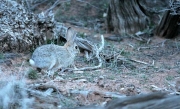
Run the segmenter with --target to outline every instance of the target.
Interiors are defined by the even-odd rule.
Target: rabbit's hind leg
[[[55,67],[56,63],[57,62],[55,58],[52,58],[50,62],[51,62],[50,66],[49,66],[48,70],[55,69],[52,67]]]
[[[58,66],[55,64],[52,69],[48,70],[48,72],[47,73],[49,77],[53,77],[54,78],[55,73],[60,69],[59,66]]]
[[[56,67],[56,59],[55,58],[51,58],[51,63],[48,68],[47,73],[47,74],[49,77],[54,75],[55,70],[54,69],[55,65]]]
[[[53,78],[53,74],[54,74],[52,70],[46,70],[48,69],[45,70],[44,68],[42,78],[47,79],[51,79],[52,76]]]

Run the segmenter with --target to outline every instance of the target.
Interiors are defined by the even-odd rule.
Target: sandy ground
[[[10,78],[13,76],[17,79],[26,79],[27,84],[32,83],[43,80],[45,84],[54,85],[63,95],[71,97],[76,100],[81,104],[84,105],[96,103],[101,104],[112,99],[113,97],[118,96],[125,96],[135,95],[141,93],[146,93],[158,91],[166,91],[170,93],[174,93],[176,91],[175,86],[176,81],[180,76],[180,40],[179,38],[173,39],[166,39],[154,36],[155,37],[142,36],[144,37],[138,37],[144,39],[141,41],[131,37],[122,36],[123,40],[118,42],[110,41],[105,39],[105,47],[103,53],[107,52],[112,54],[119,53],[118,56],[123,57],[123,59],[115,57],[112,60],[108,61],[104,59],[102,68],[96,70],[76,72],[64,72],[57,76],[55,76],[55,79],[49,78],[44,78],[45,73],[38,73],[38,78],[34,80],[28,78],[28,73],[31,70],[36,71],[36,69],[31,67],[28,62],[29,57],[30,58],[31,54],[18,54],[17,56],[13,56],[13,58],[6,58],[10,61],[2,62],[0,66],[1,70],[1,81],[7,81],[7,77]],[[85,60],[82,52],[77,58],[75,62],[77,67],[92,66],[96,65],[97,63],[93,61],[88,62],[81,60]],[[85,30],[74,28],[79,31],[86,33],[87,35],[93,33],[90,31],[85,29]],[[94,35],[98,37],[91,36],[92,39],[99,39],[99,35]],[[109,34],[104,34],[105,37],[109,37]],[[8,79],[9,81],[12,79]]]

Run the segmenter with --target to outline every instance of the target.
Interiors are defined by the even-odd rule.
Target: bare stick
[[[143,41],[143,39],[139,37],[139,38],[135,36],[131,35],[130,34],[131,37],[139,41]]]
[[[133,59],[129,59],[129,60],[139,63],[147,65],[151,65],[150,64],[145,62]]]
[[[79,94],[86,95],[86,96],[91,93],[95,93],[98,94],[103,97],[111,97],[120,98],[124,98],[127,96],[119,93],[113,92],[108,92],[98,91],[94,91],[90,90],[92,91],[87,90],[86,92],[86,90],[82,91],[78,90],[71,90],[70,93],[73,94]]]
[[[28,3],[27,0],[25,0],[26,4],[28,8],[29,11],[30,9],[29,1]]]
[[[93,5],[88,2],[80,0],[77,0],[77,1],[86,3],[87,4],[88,4],[93,7],[99,10],[103,10]]]
[[[69,2],[70,0],[61,1],[57,0],[50,8],[45,11],[45,13],[46,13],[52,10],[58,5],[65,2]]]
[[[151,47],[140,47],[136,50],[140,51],[142,49],[149,49],[154,48],[158,48],[160,46],[153,46]]]
[[[33,10],[40,5],[50,0],[44,0],[39,3],[34,4],[36,5],[31,6],[31,8],[29,9]]]
[[[102,60],[99,55],[99,53],[103,50],[104,46],[104,37],[105,36],[101,35],[101,41],[102,39],[100,48],[97,48],[97,46],[93,46],[92,50],[93,49],[92,53],[93,52],[94,53],[96,58],[98,59],[99,63],[97,66],[91,67],[86,67],[82,68],[74,69],[74,71],[80,71],[84,70],[82,71],[87,70],[93,70],[97,69],[101,67],[103,62],[102,61]],[[86,56],[88,56],[87,54]]]

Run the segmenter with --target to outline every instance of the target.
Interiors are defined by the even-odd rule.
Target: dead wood
[[[158,92],[157,93],[143,94],[133,96],[125,97],[120,99],[116,99],[111,101],[107,103],[107,105],[103,107],[100,106],[96,109],[171,109],[176,109],[180,108],[180,101],[179,103],[180,96],[172,95],[167,95],[166,93]],[[85,109],[85,107],[80,107],[78,108],[73,108],[76,109]],[[93,107],[95,106],[90,106]]]
[[[51,11],[58,5],[65,2],[69,2],[70,0],[61,1],[57,0],[56,1],[50,8],[49,8],[44,12],[47,13],[50,11]]]
[[[69,109],[104,109],[104,108],[100,106],[90,105],[91,106],[86,106],[73,108],[66,108]]]
[[[35,83],[37,84],[27,85],[28,86],[27,91],[30,96],[35,98],[36,100],[35,104],[34,102],[34,107],[41,108],[45,107],[46,105],[49,108],[66,107],[73,106],[73,107],[77,105],[77,104],[79,104],[74,101],[61,94],[60,90],[56,88],[56,86],[43,84],[44,83],[39,84]]]
[[[147,26],[149,18],[148,20],[148,18],[144,13],[142,9],[142,7],[139,2],[139,0],[111,0],[110,4],[108,8],[107,15],[107,29],[109,32],[113,32],[121,34],[133,34],[137,32],[138,31],[143,30]]]
[[[119,93],[113,92],[107,92],[95,91],[91,91],[93,90],[89,91],[75,90],[71,90],[70,93],[73,94],[80,94],[86,96],[86,97],[90,94],[100,95],[101,97],[106,98],[123,98],[127,96]]]
[[[14,51],[19,52],[30,51],[39,46],[46,43],[48,39],[59,39],[60,37],[64,37],[65,39],[65,35],[67,28],[63,24],[55,21],[54,19],[54,15],[51,11],[47,13],[34,14],[28,11],[21,5],[14,1],[9,1],[4,0],[0,1],[0,13],[1,17],[0,22],[1,26],[0,33],[1,31],[0,38],[0,46],[2,51]],[[77,43],[79,47],[88,51],[93,51],[93,44],[86,40],[81,38],[77,38]],[[55,5],[57,4],[56,2]]]
[[[0,23],[1,27],[0,32],[0,47],[1,51],[14,51],[19,52],[30,51],[37,47],[38,46],[46,43],[46,41],[48,38],[49,37],[51,38],[52,36],[57,35],[57,30],[54,30],[59,27],[57,26],[54,20],[54,17],[52,13],[49,13],[46,15],[43,13],[36,15],[26,10],[23,5],[21,5],[14,1],[1,0],[0,3],[0,17],[1,15]]]
[[[180,10],[179,12],[180,5],[180,1],[173,0],[175,1],[171,2],[173,1],[170,1],[170,9],[165,11],[163,16],[159,24],[156,29],[155,34],[158,36],[167,38],[171,38],[175,37],[178,33],[180,18]]]
[[[170,13],[173,11],[167,10],[164,14],[164,15],[161,20],[159,25],[157,27],[155,34],[158,36],[168,38],[172,38],[176,36],[178,31],[177,31],[179,27],[178,23],[180,20],[180,15],[174,15]]]
[[[100,56],[100,51],[101,53],[104,47],[104,37],[105,36],[101,35],[101,46],[99,48],[95,45],[86,40],[82,40],[81,38],[77,38],[77,45],[84,48],[84,49],[88,50],[92,52],[90,58],[87,51],[86,53],[85,51],[87,60],[91,60],[92,58],[91,57],[95,56],[98,60],[99,64],[96,66],[91,67],[87,67],[75,69],[73,70],[79,71],[80,70],[84,70],[82,71],[87,70],[93,70],[97,69],[101,67],[103,62],[102,61],[101,57]]]
[[[180,96],[168,96],[164,93],[162,93],[158,92],[158,93],[147,94],[143,95],[138,95],[130,97],[127,97],[123,99],[115,100],[114,100],[107,104],[107,107],[104,109],[121,109],[125,108],[130,109],[130,108],[139,109],[145,109],[143,108],[152,109],[159,109],[157,108],[167,109],[171,108],[176,109],[180,107],[180,102],[179,104],[178,100],[180,97]]]
[[[0,24],[2,25],[0,31],[1,32],[0,37],[0,45],[1,49],[4,53],[6,51],[25,52],[29,52],[36,48],[36,47],[47,43],[48,39],[49,41],[50,39],[53,44],[56,39],[58,44],[60,37],[66,38],[65,33],[66,35],[67,28],[61,23],[55,21],[54,17],[54,13],[50,10],[56,6],[58,4],[62,2],[56,1],[53,6],[48,9],[45,13],[43,12],[37,15],[32,13],[28,11],[21,5],[14,1],[10,1],[2,0],[0,2],[2,6],[0,6],[2,18],[0,20]],[[102,46],[99,48],[95,45],[88,41],[77,36],[76,41],[77,44],[80,48],[93,53],[90,54],[98,59],[99,63],[99,65],[97,66],[84,68],[80,68],[77,70],[88,70],[97,69],[101,67],[102,65],[102,61],[99,55],[99,54],[102,50],[104,47],[104,38],[102,35]],[[3,7],[4,5],[8,7]]]
[[[15,58],[20,57],[20,55],[19,54],[11,53],[0,53],[0,58],[1,56],[0,61],[0,65],[3,64],[8,65],[6,66],[11,66],[12,64],[11,60]]]
[[[105,38],[105,39],[113,41],[122,41],[123,40],[122,36],[118,35],[114,35],[106,37]]]
[[[46,0],[34,0],[30,2],[27,2],[27,0],[26,1],[26,5],[28,6],[29,5],[28,9],[33,11],[38,7],[41,5],[45,4],[49,4],[47,3],[51,2],[56,0],[50,0],[52,1]],[[22,2],[22,1],[21,0],[21,2]]]

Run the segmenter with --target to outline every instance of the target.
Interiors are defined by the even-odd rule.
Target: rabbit
[[[75,66],[74,64],[74,60],[76,56],[80,53],[80,51],[78,47],[75,42],[76,32],[71,29],[73,28],[69,27],[67,30],[67,32],[66,36],[67,42],[63,45],[65,46],[54,45],[56,44],[51,44],[43,45],[35,49],[29,62],[33,67],[40,68],[46,70],[49,76],[53,75],[57,70],[61,68],[65,68],[71,65]]]

